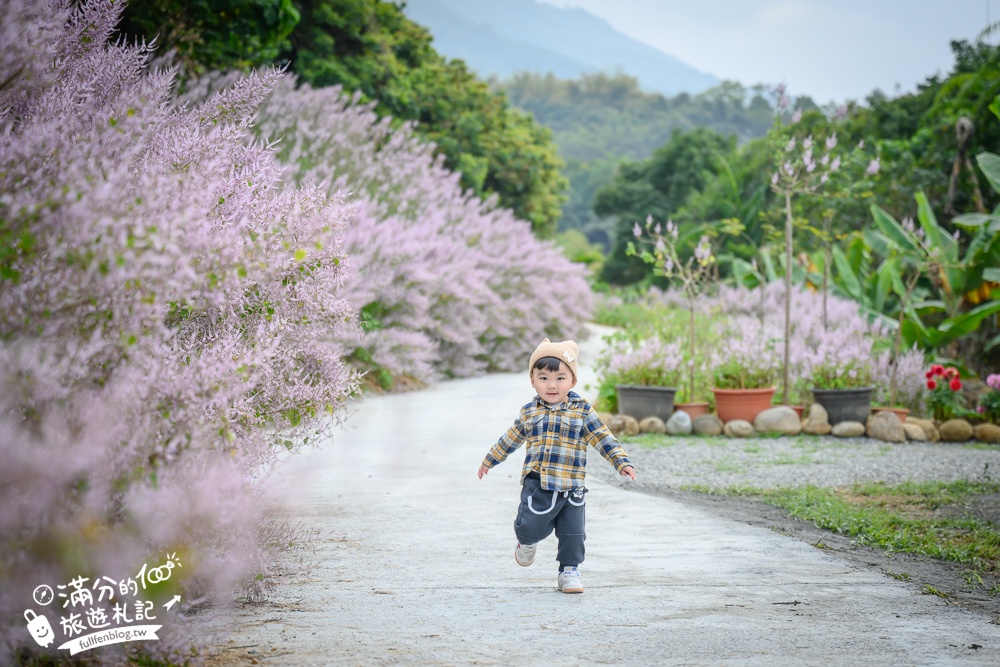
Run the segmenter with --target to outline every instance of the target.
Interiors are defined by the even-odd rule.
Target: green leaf
[[[741,258],[735,258],[731,264],[731,269],[737,285],[741,285],[745,287],[752,288],[756,286],[759,282],[756,272],[750,263]]]
[[[873,204],[871,210],[874,222],[881,236],[888,244],[892,248],[908,254],[922,254],[922,250],[918,247],[912,238],[890,214],[880,207]]]
[[[777,280],[778,276],[772,256],[769,252],[763,252],[761,255],[762,263],[764,271],[763,272],[768,282],[773,282]]]
[[[992,282],[996,283],[1000,283],[1000,268],[991,267],[983,269],[983,277],[984,281]]]
[[[990,302],[965,313],[946,319],[937,328],[943,334],[948,334],[948,341],[955,339],[973,332],[978,328],[982,320],[1000,311],[1000,302]]]
[[[977,162],[993,189],[1000,194],[1000,156],[989,152],[984,152],[977,155]]]
[[[918,220],[932,246],[942,249],[947,260],[952,261],[956,259],[956,241],[939,226],[932,208],[924,192],[920,191],[915,197],[918,205]]]
[[[837,245],[832,248],[832,253],[837,276],[841,286],[854,300],[862,301],[862,288],[858,278],[843,252]]]
[[[968,214],[964,214],[953,219],[953,222],[960,226],[970,228],[985,227],[988,233],[995,233],[1000,231],[1000,216],[978,213],[972,213]]]
[[[304,249],[297,249],[294,254],[295,261],[300,262],[305,260],[307,256],[307,251]]]
[[[873,307],[880,311],[885,311],[885,306],[886,300],[889,294],[894,291],[894,279],[898,272],[898,262],[893,258],[889,258],[880,266],[876,274],[875,289],[873,296]]]

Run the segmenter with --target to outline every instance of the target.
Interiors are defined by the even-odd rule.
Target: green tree
[[[418,134],[435,143],[448,168],[460,172],[462,185],[483,198],[496,194],[500,205],[511,209],[521,218],[530,221],[539,236],[552,236],[560,214],[567,182],[560,172],[563,167],[548,130],[536,123],[531,116],[512,107],[502,93],[493,92],[458,60],[446,60],[432,48],[430,33],[405,17],[397,4],[378,0],[151,0],[128,5],[121,30],[128,39],[156,37],[160,51],[175,49],[185,75],[199,75],[211,70],[247,69],[268,64],[290,64],[291,72],[315,87],[341,85],[376,103],[377,112],[400,121],[416,121]]]
[[[436,144],[448,168],[462,173],[462,185],[483,198],[496,193],[501,205],[512,209],[519,217],[531,221],[538,235],[551,236],[555,230],[567,184],[561,173],[563,164],[553,145],[550,132],[526,114],[513,108],[502,93],[494,92],[470,72],[462,61],[445,59],[433,49],[429,32],[406,18],[396,4],[374,0],[294,0],[302,19],[290,38],[290,48],[284,52],[297,76],[317,87],[339,84],[347,89],[360,91],[366,99],[377,101],[377,111],[401,120],[417,121],[417,131]]]
[[[137,0],[126,5],[119,27],[120,34],[130,41],[155,39],[161,51],[173,49],[185,75],[199,75],[214,70],[246,70],[274,62],[288,43],[288,38],[301,16],[291,0]]]
[[[603,269],[602,278],[611,283],[624,284],[637,282],[650,275],[648,268],[641,259],[627,255],[628,243],[633,239],[633,225],[651,216],[657,220],[669,220],[685,203],[692,194],[704,188],[723,168],[720,158],[732,156],[736,148],[736,137],[725,137],[707,128],[699,128],[689,132],[676,131],[669,143],[658,149],[649,160],[638,162],[623,162],[610,185],[598,191],[594,210],[600,215],[616,217],[616,236],[614,249]]]
[[[643,91],[636,79],[623,74],[611,75],[603,73],[585,74],[575,80],[561,80],[552,75],[520,73],[498,84],[514,105],[533,114],[537,122],[551,129],[561,155],[568,162],[564,174],[569,178],[569,197],[564,206],[560,229],[579,229],[593,242],[602,244],[608,253],[613,246],[614,219],[595,214],[593,208],[597,191],[610,182],[621,159],[646,160],[659,147],[669,142],[675,130],[689,131],[697,127],[706,127],[724,135],[735,135],[740,143],[765,135],[775,114],[763,87],[757,86],[749,90],[734,82],[726,82],[699,95],[682,94],[671,98]]]

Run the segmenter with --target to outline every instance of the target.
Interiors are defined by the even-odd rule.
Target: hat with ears
[[[546,337],[538,346],[531,356],[529,363],[529,376],[538,360],[547,357],[552,357],[560,360],[568,366],[572,374],[574,382],[577,381],[577,362],[579,354],[579,349],[577,343],[571,340],[559,342],[552,342]]]

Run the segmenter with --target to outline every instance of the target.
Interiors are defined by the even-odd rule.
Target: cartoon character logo
[[[46,647],[54,641],[54,632],[48,620],[44,615],[40,616],[35,613],[33,609],[26,609],[24,614],[30,634],[39,646]]]

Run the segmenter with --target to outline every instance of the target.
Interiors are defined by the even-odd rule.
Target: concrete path
[[[214,664],[330,665],[1000,665],[1000,628],[985,617],[957,609],[881,574],[856,569],[814,547],[774,532],[714,517],[701,510],[590,480],[588,497],[587,560],[581,569],[586,594],[567,596],[556,591],[555,539],[542,542],[535,565],[522,569],[513,561],[513,520],[518,498],[519,455],[511,458],[480,481],[475,474],[482,457],[533,394],[525,372],[443,383],[417,393],[365,398],[347,422],[346,431],[319,449],[292,458],[273,479],[276,497],[285,496],[283,515],[319,533],[315,553],[305,557],[315,564],[293,582],[284,582],[266,603],[239,608],[231,641],[217,648]],[[586,396],[595,375],[585,366],[578,389]],[[582,346],[582,362],[593,362],[597,338]],[[594,452],[590,465],[608,465]]]

